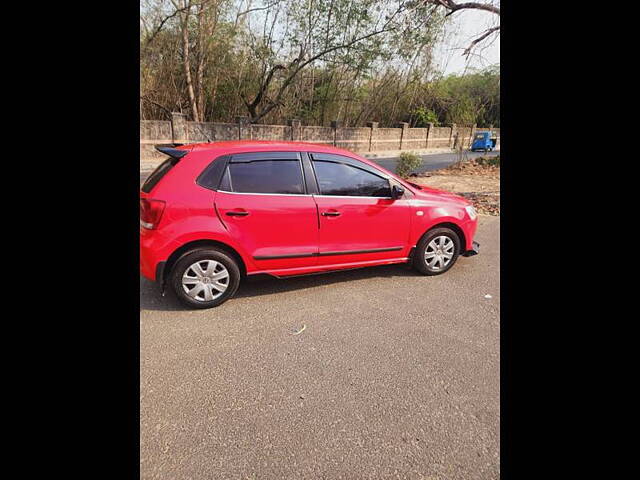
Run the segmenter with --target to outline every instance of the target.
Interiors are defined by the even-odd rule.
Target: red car
[[[282,277],[386,264],[410,263],[424,275],[441,275],[453,266],[459,255],[468,256],[478,252],[479,244],[473,240],[477,225],[476,213],[471,203],[459,196],[407,182],[373,163],[353,153],[329,146],[294,142],[236,141],[155,148],[169,156],[143,183],[140,195],[140,267],[142,275],[164,287],[168,282],[180,300],[194,308],[215,307],[233,296],[245,275],[265,274]]]

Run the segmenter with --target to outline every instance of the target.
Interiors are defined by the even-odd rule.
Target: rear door
[[[231,155],[215,198],[215,203],[218,214],[231,235],[240,243],[251,257],[259,270],[281,269],[310,266],[317,264],[318,240],[318,225],[317,208],[312,196],[307,193],[300,156],[297,152],[258,152]]]
[[[409,249],[408,243],[411,217],[411,206],[407,196],[396,200],[391,197],[392,181],[384,173],[360,161],[341,155],[311,153],[312,164],[318,182],[319,194],[313,196],[318,206],[320,227],[319,244],[319,265],[328,265],[365,262],[406,257]]]

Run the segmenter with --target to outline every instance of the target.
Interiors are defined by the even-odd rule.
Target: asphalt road
[[[482,245],[480,255],[461,259],[447,274],[434,277],[421,276],[403,266],[387,266],[282,280],[268,279],[252,280],[241,286],[237,296],[216,309],[188,311],[170,294],[162,299],[155,285],[141,278],[140,350],[141,428],[141,479],[381,479],[499,479],[499,301],[499,217],[481,216],[476,240]]]
[[[422,165],[415,170],[414,173],[422,173],[447,167],[456,162],[459,156],[455,153],[444,153],[438,154],[421,155],[422,161]],[[397,157],[390,157],[386,158],[370,158],[370,160],[378,164],[389,171],[394,172],[399,160]],[[476,158],[482,156],[495,156],[500,154],[500,151],[487,153],[481,152],[476,152],[466,151],[467,158]]]
[[[454,153],[444,153],[440,154],[421,155],[423,161],[421,166],[416,169],[414,173],[423,173],[427,171],[431,171],[443,168],[454,163],[457,159],[458,155]],[[394,172],[398,162],[398,157],[370,158],[373,162],[377,163],[389,171]],[[481,156],[492,156],[499,155],[500,152],[489,152],[485,154],[484,152],[473,152],[467,151],[467,158],[475,158]],[[140,171],[140,182],[141,184],[152,171]]]

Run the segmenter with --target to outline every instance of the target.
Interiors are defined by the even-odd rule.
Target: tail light
[[[158,200],[152,200],[142,198],[144,199],[140,199],[140,225],[145,228],[151,230],[156,228],[159,223],[166,205],[164,201]]]

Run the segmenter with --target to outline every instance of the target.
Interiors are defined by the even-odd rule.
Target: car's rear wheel
[[[234,295],[238,288],[241,274],[237,262],[225,252],[215,249],[200,249],[189,253],[180,258],[173,267],[171,274],[171,285],[177,297],[185,304],[191,307],[201,309],[215,307],[223,303]]]
[[[440,227],[427,232],[418,243],[414,255],[413,263],[415,268],[422,273],[426,275],[438,275],[443,273],[450,269],[455,263],[460,253],[461,243],[457,234],[451,229],[444,227]]]

